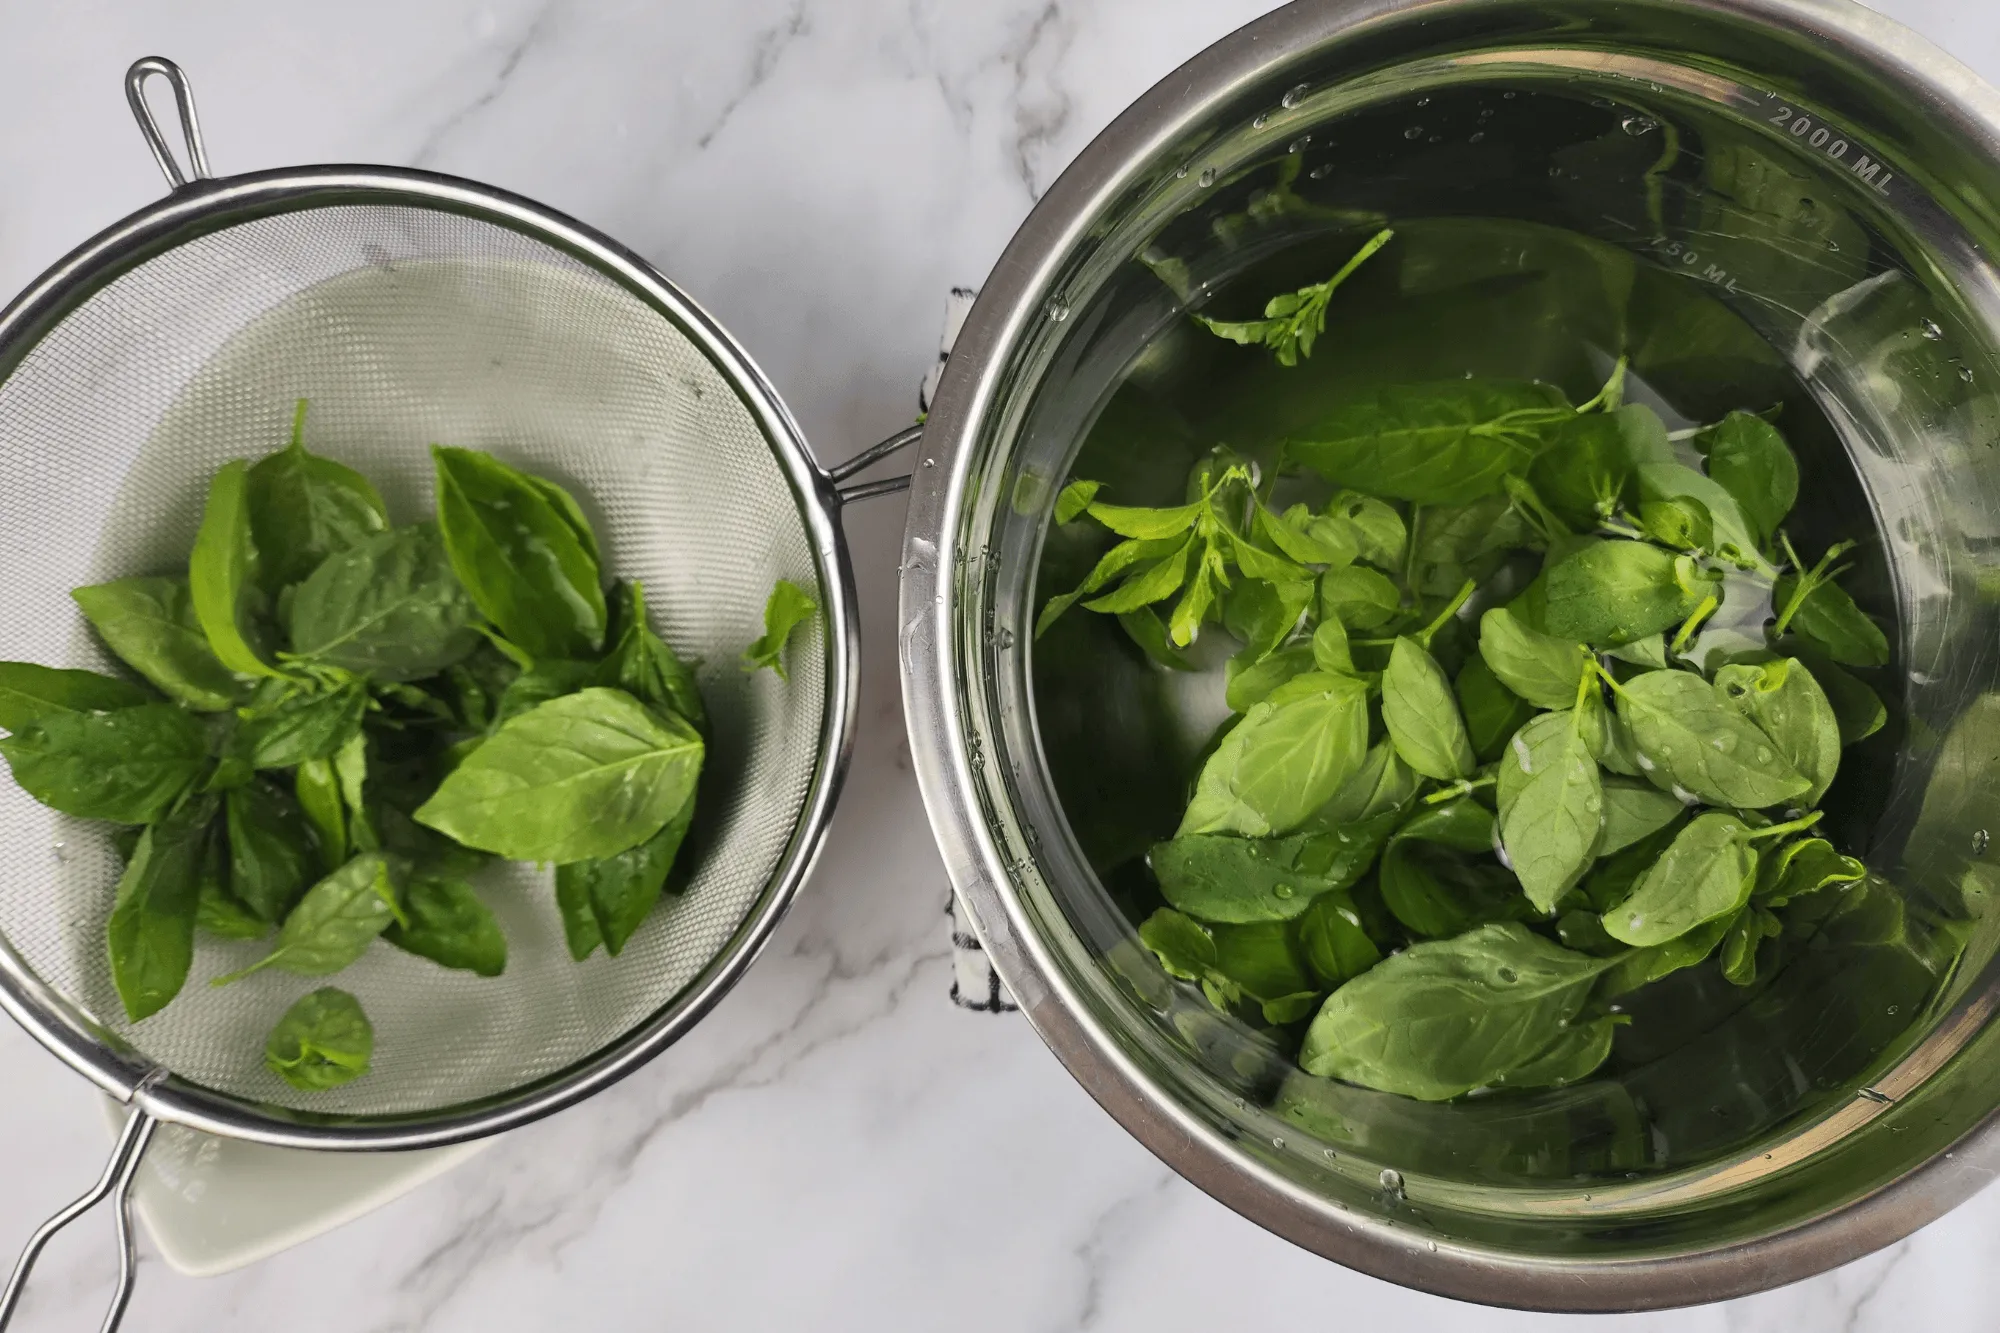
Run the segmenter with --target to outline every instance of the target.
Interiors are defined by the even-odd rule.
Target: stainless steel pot
[[[1832,1267],[1903,1237],[1976,1191],[2000,1163],[2000,1041],[1986,832],[2000,817],[2000,655],[1991,651],[2000,578],[2000,477],[1988,459],[2000,431],[2000,95],[1896,24],[1839,0],[1304,0],[1237,32],[1156,85],[1092,144],[1039,204],[998,263],[957,343],[924,435],[906,538],[900,643],[912,752],[949,872],[1002,976],[1039,1032],[1080,1082],[1147,1147],[1214,1197],[1303,1247],[1385,1279],[1467,1300],[1579,1312],[1671,1306],[1755,1292]],[[1885,534],[1872,593],[1898,612],[1905,734],[1878,757],[1868,856],[1930,909],[1979,922],[1950,980],[1874,1015],[1792,971],[1702,1049],[1641,1078],[1532,1097],[1426,1106],[1289,1074],[1271,1049],[1176,988],[1137,945],[1086,851],[1088,811],[1068,820],[1056,770],[1083,754],[1103,784],[1148,781],[1146,746],[1055,727],[1037,709],[1031,632],[1038,566],[1055,492],[1108,397],[1132,376],[1176,374],[1173,350],[1137,353],[1251,260],[1372,212],[1386,217],[1493,215],[1556,224],[1620,245],[1647,270],[1705,286],[1802,378],[1839,433],[1806,485],[1853,487]],[[1772,167],[1756,182],[1725,181],[1725,158],[1743,147]],[[1183,468],[1138,446],[1132,468]]]

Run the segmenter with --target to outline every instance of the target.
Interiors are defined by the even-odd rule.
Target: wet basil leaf
[[[532,478],[478,451],[434,447],[438,525],[452,570],[476,607],[511,641],[535,659],[594,655],[603,643],[607,614],[597,562],[565,513]]]
[[[368,703],[367,688],[356,680],[321,693],[287,692],[275,703],[243,709],[226,747],[226,756],[254,769],[290,768],[315,759],[329,758],[359,732]]]
[[[1291,679],[1250,710],[1205,763],[1177,834],[1223,833],[1262,838],[1291,832],[1328,801],[1358,769],[1367,750],[1368,709],[1366,687],[1356,679],[1314,671]]]
[[[1474,800],[1462,798],[1422,810],[1400,827],[1382,854],[1378,885],[1384,904],[1398,922],[1417,937],[1439,938],[1456,935],[1482,923],[1518,919],[1532,913],[1513,875],[1488,857],[1494,842],[1494,817]]]
[[[230,892],[227,882],[225,838],[210,836],[201,879],[196,919],[197,930],[221,939],[238,940],[260,939],[268,935],[272,927],[245,906]]]
[[[170,698],[198,711],[220,711],[231,707],[246,692],[243,684],[215,654],[198,619],[186,579],[170,578],[133,578],[73,589],[71,595],[112,652]]]
[[[1247,652],[1260,659],[1276,650],[1298,627],[1315,595],[1315,584],[1310,581],[1288,581],[1275,584],[1247,576],[1239,581],[1222,598],[1222,622],[1225,629],[1245,643]]]
[[[1636,470],[1639,460],[1671,455],[1665,427],[1656,413],[1642,405],[1626,405],[1612,412],[1579,414],[1551,430],[1549,448],[1539,456],[1526,476],[1538,495],[1574,528],[1587,532],[1622,508],[1630,508],[1636,497]]]
[[[212,795],[192,799],[143,832],[119,880],[115,903],[106,927],[112,979],[128,1018],[137,1022],[159,1011],[180,992],[191,966],[194,934],[215,805]]]
[[[1607,1016],[1585,1022],[1572,1022],[1550,1045],[1523,1064],[1495,1078],[1492,1086],[1510,1088],[1550,1088],[1567,1086],[1587,1078],[1598,1069],[1609,1056],[1619,1019],[1615,1016]]]
[[[782,653],[796,628],[811,621],[819,609],[816,600],[800,586],[789,580],[779,579],[767,601],[764,616],[765,633],[746,649],[742,659],[745,670],[752,671],[768,666],[783,680],[787,679]]]
[[[337,865],[347,861],[349,850],[345,806],[338,777],[331,759],[318,759],[301,764],[296,772],[294,790],[300,808],[314,831],[324,864]]]
[[[1169,905],[1186,914],[1212,924],[1287,920],[1300,916],[1320,894],[1350,887],[1369,870],[1400,816],[1393,810],[1366,821],[1325,832],[1296,834],[1285,838],[1250,839],[1225,835],[1189,835],[1155,845],[1150,854],[1150,865]]]
[[[1773,913],[1755,905],[1743,908],[1731,919],[1722,941],[1719,961],[1724,978],[1736,986],[1749,986],[1755,982],[1758,971],[1758,950],[1763,939],[1776,937],[1782,933],[1782,924]]]
[[[1838,720],[1829,700],[1807,668],[1796,659],[1780,659],[1772,663],[1724,666],[1715,673],[1715,684],[1720,693],[1763,731],[1773,744],[1812,785],[1798,798],[1804,806],[1816,805],[1836,776],[1842,745]]]
[[[1506,495],[1496,494],[1463,505],[1420,508],[1414,516],[1415,547],[1411,563],[1415,591],[1421,596],[1450,597],[1468,577],[1482,582],[1495,570],[1509,549],[1538,545],[1536,534]]]
[[[495,729],[546,702],[572,694],[593,684],[603,685],[605,672],[596,664],[565,659],[547,659],[522,672],[511,681],[499,699],[492,724]]]
[[[1756,901],[1773,907],[1782,906],[1791,900],[1830,886],[1860,882],[1867,876],[1866,867],[1857,859],[1841,854],[1825,838],[1805,838],[1764,852],[1760,858],[1758,881],[1753,895]]]
[[[371,812],[366,792],[369,775],[369,746],[367,732],[355,733],[334,756],[331,762],[345,812],[346,840],[350,851],[361,852],[379,850],[380,837]]]
[[[1694,437],[1695,448],[1706,456],[1709,476],[1731,494],[1759,542],[1768,543],[1797,500],[1799,481],[1798,464],[1777,428],[1754,413],[1736,411]]]
[[[1167,557],[1178,555],[1182,563],[1171,572],[1171,584],[1141,606],[1171,596],[1185,578],[1185,557],[1190,548],[1186,537],[1174,536],[1155,540],[1128,540],[1114,547],[1104,555],[1083,582],[1071,592],[1052,597],[1046,604],[1037,620],[1034,633],[1037,639],[1071,606],[1099,591],[1126,571],[1152,566],[1151,574],[1159,575]]]
[[[189,588],[195,612],[216,658],[231,671],[253,676],[282,674],[266,660],[256,622],[265,602],[260,584],[259,563],[249,515],[247,464],[240,460],[223,466],[211,481],[206,508],[189,561]]]
[[[1495,676],[1513,693],[1543,709],[1568,709],[1576,703],[1582,679],[1592,663],[1583,643],[1546,634],[1527,626],[1506,607],[1487,610],[1480,619],[1479,653]]]
[[[1476,759],[1483,763],[1495,760],[1518,729],[1535,714],[1534,707],[1504,685],[1481,656],[1475,655],[1467,659],[1454,682],[1454,691]]]
[[[1749,810],[1775,805],[1802,796],[1812,785],[1754,724],[1737,712],[1712,685],[1693,673],[1670,670],[1645,673],[1627,682],[1618,693],[1618,713],[1628,723],[1648,778],[1664,789],[1676,786],[1711,804]]]
[[[1280,1024],[1296,1021],[1311,1013],[1322,993],[1296,948],[1290,926],[1282,921],[1210,926],[1216,957],[1207,981],[1222,988],[1233,999],[1237,994],[1257,1003],[1266,1022]]]
[[[289,627],[293,651],[309,661],[339,667],[386,681],[410,681],[437,674],[471,654],[482,642],[473,627],[478,613],[448,559],[436,526],[422,523],[379,534],[326,558],[296,590],[290,602]]]
[[[1294,926],[1296,944],[1308,968],[1322,989],[1334,989],[1366,971],[1381,960],[1382,953],[1367,931],[1350,895],[1337,889],[1314,898]]]
[[[295,412],[289,446],[258,461],[247,472],[248,513],[263,587],[274,598],[285,586],[303,581],[330,556],[365,541],[389,527],[386,507],[372,484],[359,472],[305,450],[303,435],[306,403],[301,399]]]
[[[1249,649],[1230,658],[1225,666],[1225,701],[1233,712],[1246,713],[1280,686],[1293,679],[1316,669],[1312,648],[1306,644],[1279,650],[1257,661]]]
[[[1579,891],[1594,912],[1601,914],[1609,912],[1629,897],[1640,876],[1653,867],[1680,831],[1681,821],[1677,820],[1620,851],[1603,854],[1581,883]]]
[[[1868,685],[1834,665],[1828,659],[1813,654],[1799,653],[1800,660],[1806,664],[1825,695],[1835,714],[1843,747],[1857,742],[1873,734],[1887,723],[1887,710],[1880,696]]]
[[[1654,542],[1679,551],[1706,551],[1714,548],[1714,524],[1706,505],[1696,498],[1684,497],[1643,501],[1639,507],[1638,517],[1641,530]]]
[[[1610,966],[1609,962],[1562,949],[1515,923],[1485,925],[1454,939],[1417,943],[1334,991],[1312,1023],[1298,1059],[1307,1072],[1430,1101],[1447,1100],[1486,1085],[1529,1062],[1552,1045],[1581,1010],[1598,975]]]
[[[0,662],[0,727],[13,732],[51,714],[78,715],[119,710],[155,702],[155,695],[127,681],[87,671],[50,668],[24,662]]]
[[[1577,884],[1596,856],[1604,823],[1604,803],[1600,773],[1568,710],[1538,716],[1515,735],[1496,766],[1500,837],[1527,898],[1543,913],[1552,912],[1557,902]]]
[[[692,797],[654,837],[613,857],[558,866],[555,881],[573,957],[582,959],[600,942],[615,958],[662,898],[676,857],[692,821],[696,801]],[[572,912],[579,914],[575,931],[566,927]]]
[[[1601,690],[1593,688],[1584,693],[1577,710],[1581,733],[1594,758],[1607,772],[1628,777],[1644,776],[1645,770],[1629,726],[1623,717],[1606,703]]]
[[[1558,390],[1546,384],[1499,380],[1455,380],[1426,384],[1381,386],[1358,394],[1327,412],[1307,430],[1286,442],[1287,456],[1309,467],[1338,486],[1427,505],[1455,505],[1499,492],[1504,475],[1525,471],[1546,442],[1546,430],[1575,414]]]
[[[1604,917],[1606,931],[1621,942],[1640,947],[1663,944],[1706,922],[1733,914],[1749,900],[1757,868],[1757,849],[1745,839],[1750,829],[1734,815],[1711,811],[1697,817],[1680,832],[1657,863],[1641,877],[1630,896]]]
[[[148,824],[160,818],[195,782],[208,765],[208,737],[199,719],[175,705],[160,703],[101,713],[51,713],[0,740],[0,749],[21,788],[44,805],[72,816],[131,824]]]
[[[1760,555],[1757,537],[1732,496],[1713,479],[1671,458],[1641,464],[1638,469],[1641,502],[1686,498],[1700,502],[1710,516],[1716,554],[1745,568],[1770,569]]]
[[[617,583],[612,593],[609,641],[611,646],[594,683],[623,690],[653,709],[676,713],[705,735],[707,724],[706,711],[693,671],[650,626],[642,584],[635,580]]]
[[[1384,739],[1369,748],[1360,766],[1323,806],[1314,812],[1303,827],[1315,831],[1325,831],[1363,822],[1383,813],[1398,810],[1407,805],[1421,788],[1423,779],[1402,762],[1390,741]]]
[[[1469,777],[1477,764],[1449,679],[1428,651],[1414,639],[1404,635],[1395,642],[1383,681],[1382,717],[1399,755],[1416,773],[1446,781]]]
[[[1616,958],[1598,986],[1599,999],[1609,1000],[1641,988],[1675,972],[1702,963],[1716,950],[1734,917],[1726,914],[1703,923],[1675,938],[1651,947],[1626,950]]]
[[[1321,618],[1340,621],[1347,629],[1365,632],[1380,628],[1396,616],[1401,608],[1401,594],[1394,583],[1377,571],[1361,566],[1348,566],[1326,571],[1318,582]]]
[[[508,722],[462,761],[414,814],[415,819],[471,847],[519,860],[564,863],[613,856],[654,836],[691,799],[704,756],[702,739],[685,720],[654,714],[622,691],[594,687],[544,703]]]
[[[506,940],[493,913],[470,886],[456,880],[417,875],[406,885],[402,903],[408,925],[392,922],[383,930],[383,938],[395,947],[433,961],[447,968],[469,971],[483,977],[500,976],[504,970],[507,956]]]
[[[226,792],[225,800],[231,894],[264,922],[274,924],[283,920],[321,870],[321,864],[306,818],[293,797],[261,779]]]
[[[1083,515],[1103,486],[1101,482],[1088,480],[1074,480],[1067,485],[1059,492],[1054,509],[1055,522],[1061,525],[1067,525]]]
[[[1679,799],[1648,784],[1627,778],[1609,777],[1603,780],[1604,828],[1597,852],[1598,856],[1609,856],[1646,839],[1680,818],[1687,809]]]
[[[268,1068],[295,1088],[304,1091],[324,1091],[344,1085],[368,1073],[373,1048],[374,1032],[357,998],[346,992],[328,986],[302,997],[281,1018],[266,1042],[265,1061]]]
[[[1311,643],[1312,660],[1317,670],[1355,676],[1356,671],[1346,629],[1338,619],[1324,621],[1314,628]]]
[[[1117,620],[1129,637],[1153,662],[1174,671],[1195,671],[1197,666],[1170,640],[1168,627],[1153,608],[1149,607],[1118,615]]]
[[[1849,594],[1835,582],[1823,582],[1808,591],[1788,626],[1838,664],[1864,668],[1886,666],[1890,657],[1889,641],[1880,626],[1860,609]],[[1781,608],[1789,605],[1798,583],[1795,575],[1788,574],[1778,579],[1773,590],[1773,604]]]
[[[1214,942],[1208,930],[1193,920],[1171,909],[1158,909],[1139,926],[1138,934],[1143,944],[1156,956],[1167,974],[1183,980],[1201,981],[1213,967],[1216,957]]]
[[[388,861],[381,852],[364,851],[311,887],[285,918],[273,950],[248,968],[213,979],[210,985],[223,986],[270,967],[299,975],[316,976],[337,973],[358,959],[384,930],[403,916]]]
[[[1555,637],[1605,647],[1626,643],[1680,625],[1715,585],[1712,576],[1698,569],[1690,559],[1635,540],[1601,540],[1576,549],[1546,569],[1545,631]]]
[[[1403,567],[1407,530],[1403,518],[1393,506],[1376,497],[1349,490],[1344,490],[1335,494],[1325,507],[1324,516],[1347,526],[1355,544],[1358,558],[1383,570],[1396,571]]]

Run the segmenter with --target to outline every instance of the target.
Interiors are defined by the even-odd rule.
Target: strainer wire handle
[[[8,1326],[23,1294],[29,1274],[42,1251],[56,1233],[110,1195],[116,1194],[114,1218],[121,1255],[116,1289],[100,1333],[115,1333],[127,1308],[134,1283],[135,1251],[130,1212],[130,1193],[139,1163],[158,1123],[146,1110],[135,1107],[127,1118],[100,1179],[90,1190],[46,1221],[28,1240],[0,1297],[0,1331]]]
[[[208,180],[211,176],[194,104],[191,85],[184,71],[175,63],[162,57],[148,56],[137,61],[126,71],[125,82],[127,100],[150,149],[171,188],[180,189],[191,181],[175,158],[145,97],[144,86],[149,77],[158,75],[168,80],[173,92],[193,180]]]
[[[910,474],[848,486],[838,486],[884,459],[919,441],[923,435],[924,425],[920,422],[902,430],[829,470],[828,475],[838,488],[838,496],[844,504],[907,490],[911,482]]]

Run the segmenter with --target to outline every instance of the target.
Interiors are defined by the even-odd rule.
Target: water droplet
[[[1478,114],[1478,119],[1483,120],[1490,119],[1494,114],[1494,108],[1487,107],[1479,110]]]
[[[1548,175],[1552,178],[1561,178],[1564,173],[1560,167],[1551,165],[1548,169]]]
[[[1757,756],[1758,762],[1762,763],[1769,762],[1773,757],[1773,751],[1768,747],[1764,746],[1760,746],[1757,751]]]
[[[1429,96],[1419,97],[1416,103],[1418,107],[1428,106],[1432,100]]]
[[[1482,142],[1485,137],[1485,133],[1481,130],[1470,135],[1468,139],[1468,143],[1475,144]]]
[[[1234,1099],[1233,1104],[1238,1111],[1245,1109],[1246,1103],[1244,1098],[1239,1097]]]
[[[1329,1148],[1322,1148],[1322,1156],[1329,1161],[1335,1160],[1337,1156],[1336,1150]]]
[[[1282,1150],[1285,1146],[1285,1139],[1279,1136],[1274,1136],[1271,1141],[1274,1148]]]
[[[923,468],[935,468],[937,464],[936,459],[926,457],[922,462]]]
[[[1639,114],[1633,114],[1622,118],[1621,127],[1625,133],[1634,137],[1643,136],[1658,128],[1658,122],[1651,117]]]
[[[1010,629],[1002,628],[994,633],[992,641],[995,647],[1001,651],[1005,651],[1012,648],[1016,641],[1014,633]]]
[[[1333,172],[1332,164],[1323,164],[1313,169],[1309,174],[1309,178],[1315,180],[1323,180]]]
[[[56,858],[60,862],[65,862],[69,859],[66,843],[62,842],[57,842],[52,845],[52,850]]]
[[[1825,243],[1827,251],[1836,253],[1840,252],[1841,247],[1835,239],[1828,238]]]
[[[1295,109],[1310,92],[1310,84],[1301,83],[1288,90],[1281,99],[1280,106],[1287,110]]]
[[[1422,125],[1416,125],[1405,129],[1403,137],[1407,140],[1414,140],[1420,137],[1424,132]]]
[[[1506,984],[1512,984],[1518,980],[1518,974],[1514,968],[1503,966],[1496,970],[1497,979]]]
[[[1260,113],[1253,121],[1253,129],[1263,129],[1268,123],[1270,118],[1269,113]]]
[[[1940,326],[1934,321],[1928,318],[1924,318],[1920,322],[1919,328],[1923,337],[1928,340],[1937,341],[1943,339],[1943,332]]]
[[[1974,374],[1971,368],[1967,366],[1961,366],[1958,371],[1958,375],[1961,381],[1968,383],[1972,382],[1974,378]]]
[[[1435,1253],[1438,1249],[1438,1244],[1434,1241],[1429,1241],[1427,1244],[1429,1251]]]
[[[1896,1015],[1899,1011],[1899,1006],[1895,1005],[1891,1005],[1886,1008],[1886,1013],[1891,1016]]]
[[[1188,175],[1190,168],[1188,164],[1182,164],[1175,172],[1175,179],[1183,179]]]
[[[1393,1168],[1383,1168],[1379,1175],[1379,1182],[1382,1189],[1393,1197],[1400,1199],[1404,1193],[1405,1183],[1400,1172]]]
[[[1502,93],[1503,100],[1514,100],[1517,96],[1517,91],[1509,90]]]
[[[1295,890],[1292,885],[1282,883],[1274,886],[1273,891],[1274,896],[1280,899],[1289,899],[1295,896]]]
[[[1291,154],[1299,154],[1305,147],[1311,143],[1311,135],[1303,135],[1292,141],[1287,150]]]
[[[1068,319],[1071,312],[1067,304],[1060,297],[1051,297],[1044,306],[1045,314],[1050,321],[1056,323],[1062,323]]]
[[[1972,838],[1972,851],[1975,856],[1984,854],[1990,844],[1990,836],[1988,831],[1984,829],[1974,831]]]
[[[1205,188],[1213,185],[1217,177],[1217,173],[1214,167],[1203,168],[1198,178],[1198,184]]]
[[[1583,1201],[1588,1202],[1592,1200],[1593,1196],[1589,1193],[1584,1193],[1581,1197]]]

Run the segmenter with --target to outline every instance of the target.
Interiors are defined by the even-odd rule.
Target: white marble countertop
[[[909,769],[892,655],[899,502],[856,513],[852,534],[868,640],[858,759],[822,865],[767,955],[690,1040],[599,1098],[517,1134],[393,1205],[276,1258],[222,1278],[188,1279],[146,1262],[129,1327],[138,1330],[539,1330],[568,1324],[605,1329],[1146,1330],[1280,1325],[1477,1330],[1992,1330],[2000,1297],[2000,1193],[1990,1192],[1902,1245],[1817,1280],[1727,1305],[1656,1315],[1567,1320],[1452,1304],[1342,1270],[1270,1236],[1177,1179],[1098,1110],[1019,1019],[952,1008],[939,867]],[[118,78],[137,54],[171,55],[194,77],[212,159],[219,173],[323,160],[415,164],[497,183],[582,217],[648,255],[726,322],[770,373],[826,459],[846,455],[907,421],[949,286],[978,281],[1040,191],[1126,102],[1197,49],[1271,5],[1255,0],[361,0],[330,8],[204,0],[40,5],[0,2],[0,293],[12,293],[73,244],[157,194],[161,183],[126,113]],[[92,1093],[10,1024],[0,1023],[0,1267],[32,1225],[95,1176],[107,1143]],[[21,1329],[94,1328],[111,1270],[108,1226],[100,1218],[51,1250]],[[2000,80],[2000,13],[1984,0],[1896,0],[1883,6]]]

